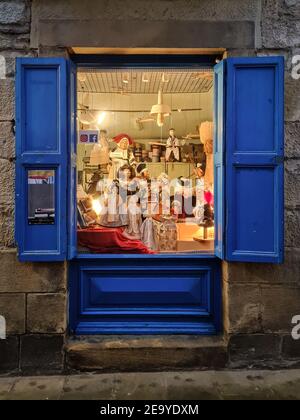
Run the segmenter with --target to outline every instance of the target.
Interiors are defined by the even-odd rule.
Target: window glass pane
[[[28,170],[27,173],[28,195],[28,223],[31,224],[44,225],[55,224],[55,170],[44,170],[40,169],[38,170]]]
[[[214,241],[213,152],[213,69],[182,69],[177,68],[159,69],[111,69],[78,69],[78,151],[77,170],[78,176],[77,199],[78,225],[78,243],[80,252],[111,253],[186,253],[213,252]]]

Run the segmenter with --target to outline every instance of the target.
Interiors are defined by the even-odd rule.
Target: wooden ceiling
[[[132,93],[139,94],[152,94],[157,93],[160,88],[163,93],[204,93],[209,92],[213,85],[213,73],[211,69],[158,69],[140,70],[136,69],[124,70],[97,70],[93,69],[89,70],[83,69],[78,72],[78,92],[101,93],[115,93],[123,95],[127,95]]]

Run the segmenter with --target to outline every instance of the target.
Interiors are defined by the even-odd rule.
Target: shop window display
[[[197,253],[213,251],[214,241],[213,116],[213,72],[206,69],[149,69],[111,70],[78,69],[78,89],[77,208],[78,220],[77,224],[79,253]]]

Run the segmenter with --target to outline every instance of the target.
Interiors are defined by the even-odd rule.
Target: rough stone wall
[[[292,56],[300,54],[300,2],[296,0],[263,0],[261,6],[261,47],[253,51],[258,55],[270,55],[279,54],[285,56],[285,216],[285,261],[283,265],[258,264],[224,264],[225,325],[229,338],[229,354],[231,366],[235,367],[252,366],[266,367],[287,366],[300,366],[300,342],[291,338],[292,321],[293,316],[300,314],[300,79],[296,80],[292,77]],[[235,55],[241,55],[244,51],[231,51]],[[248,56],[249,51],[244,52]]]
[[[15,123],[15,103],[14,99],[15,71],[15,56],[36,56],[38,51],[30,47],[31,13],[31,2],[23,0],[0,1],[0,57],[5,59],[5,74],[1,74],[0,85],[0,314],[6,317],[8,340],[0,340],[0,372],[24,373],[33,374],[62,371],[64,358],[63,352],[64,336],[66,329],[66,276],[64,264],[19,263],[17,259],[14,240],[14,181],[15,141],[14,129]]]
[[[25,373],[36,373],[48,371],[60,371],[63,366],[63,344],[66,327],[66,268],[64,264],[22,264],[17,261],[13,236],[14,224],[14,61],[16,56],[65,55],[67,46],[88,46],[133,47],[137,46],[186,47],[226,47],[229,55],[248,55],[283,54],[286,59],[286,113],[285,117],[286,169],[285,219],[286,223],[286,260],[283,266],[260,264],[223,264],[224,323],[225,331],[229,341],[230,367],[253,366],[287,366],[299,364],[300,352],[300,341],[294,342],[290,337],[292,315],[300,314],[300,91],[300,80],[294,80],[291,76],[292,56],[300,53],[300,0],[73,0],[9,0],[0,2],[0,56],[4,56],[6,61],[6,78],[0,80],[0,307],[0,314],[7,315],[9,339],[0,343],[0,371],[21,371]],[[192,28],[196,28],[192,38],[187,35]],[[106,21],[105,34],[101,29]]]

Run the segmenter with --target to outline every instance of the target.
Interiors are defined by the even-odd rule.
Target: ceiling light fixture
[[[162,127],[164,123],[164,118],[170,115],[171,113],[171,109],[169,105],[163,103],[162,91],[160,89],[158,92],[158,102],[157,104],[152,106],[150,113],[150,115],[156,116],[157,120],[157,126]]]
[[[162,82],[165,83],[169,83],[169,79],[166,79],[165,74],[164,72],[162,75]]]
[[[123,79],[123,83],[125,84],[129,84],[129,74],[126,74],[124,78]]]
[[[142,78],[142,82],[145,83],[149,83],[149,79],[146,73],[143,73]]]

